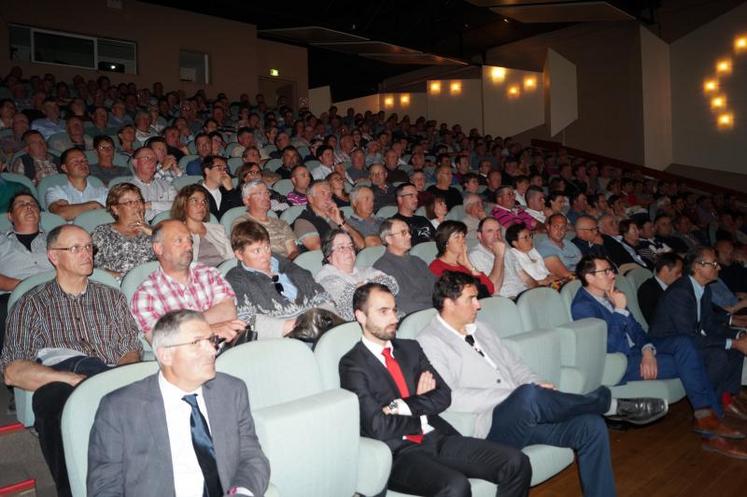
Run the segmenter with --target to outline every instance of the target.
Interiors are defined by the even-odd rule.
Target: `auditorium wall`
[[[237,99],[241,93],[247,93],[253,98],[258,89],[258,76],[269,76],[265,66],[278,68],[290,78],[296,78],[297,94],[304,97],[308,93],[306,49],[258,40],[256,26],[220,18],[134,1],[123,1],[121,10],[107,7],[107,2],[99,0],[78,0],[71,2],[44,0],[0,0],[0,73],[6,74],[12,65],[20,65],[26,75],[52,73],[59,79],[68,81],[78,73],[89,79],[105,74],[114,82],[134,82],[139,86],[149,86],[155,81],[162,81],[167,89],[180,89],[190,94],[203,87],[209,96],[215,96],[220,90]],[[113,38],[137,42],[138,75],[103,72],[50,64],[26,63],[16,64],[10,60],[8,24],[16,24],[83,35]],[[181,49],[203,52],[209,54],[211,83],[206,85],[180,81],[179,72],[179,53]]]

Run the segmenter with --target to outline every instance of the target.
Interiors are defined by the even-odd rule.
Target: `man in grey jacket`
[[[616,496],[607,431],[601,415],[638,424],[648,423],[664,415],[668,409],[666,403],[659,399],[613,399],[608,388],[602,387],[585,395],[562,393],[531,371],[485,324],[475,320],[480,306],[476,282],[471,275],[446,271],[436,283],[433,298],[434,306],[439,312],[417,338],[430,361],[452,391],[451,410],[476,414],[475,436],[518,448],[538,444],[573,448],[577,454],[583,492],[586,497]]]
[[[237,495],[263,496],[268,487],[270,468],[258,441],[250,411],[246,386],[241,380],[215,371],[216,348],[220,341],[200,313],[188,310],[171,311],[161,317],[153,329],[152,344],[161,369],[159,373],[110,393],[102,399],[91,431],[88,459],[87,493],[90,497],[109,496],[137,496],[152,495],[182,497]]]

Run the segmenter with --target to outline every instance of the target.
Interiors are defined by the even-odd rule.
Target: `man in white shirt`
[[[526,206],[525,211],[533,218],[540,223],[545,223],[546,217],[544,213],[545,201],[545,196],[542,189],[536,186],[530,186],[526,191],[524,195],[526,202]]]
[[[479,243],[469,252],[468,256],[474,267],[479,271],[487,275],[493,283],[496,295],[500,292],[504,281],[504,259],[506,252],[506,245],[503,240],[501,227],[499,222],[491,217],[485,217],[479,222],[476,235]]]
[[[49,211],[62,217],[67,221],[71,221],[80,214],[87,211],[105,208],[108,191],[106,187],[93,185],[87,179],[90,173],[89,165],[84,152],[74,147],[62,152],[60,169],[67,175],[67,184],[51,186],[45,193],[45,197]]]
[[[666,402],[656,399],[613,399],[608,387],[601,387],[585,395],[563,393],[531,371],[497,336],[485,323],[475,321],[480,308],[476,280],[465,273],[447,272],[436,282],[433,300],[438,313],[416,338],[434,368],[452,390],[451,410],[476,414],[474,436],[520,449],[529,445],[543,444],[576,449],[584,497],[603,497],[616,495],[606,426],[602,414],[638,424],[646,424],[664,415],[667,410]]]
[[[159,213],[170,209],[174,199],[176,198],[177,192],[171,184],[163,179],[156,179],[155,174],[157,166],[157,157],[155,152],[152,148],[145,146],[135,151],[132,159],[132,163],[135,174],[131,182],[139,188],[145,201],[146,212],[145,215],[146,220],[150,221]]]
[[[245,384],[241,380],[215,372],[215,359],[220,340],[200,313],[188,310],[171,311],[161,317],[153,329],[153,346],[161,372],[108,394],[102,399],[91,432],[89,447],[87,493],[91,497],[107,495],[172,495],[176,497],[219,497],[225,495],[263,496],[268,486],[270,469],[256,435]],[[148,412],[148,422],[143,425],[141,414]]]

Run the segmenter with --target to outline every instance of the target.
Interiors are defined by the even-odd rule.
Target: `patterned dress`
[[[92,240],[95,248],[94,267],[123,274],[131,269],[143,263],[155,260],[155,256],[152,249],[151,236],[140,233],[133,237],[127,237],[115,229],[111,223],[96,227],[92,234]]]

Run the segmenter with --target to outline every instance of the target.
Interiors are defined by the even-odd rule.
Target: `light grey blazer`
[[[486,437],[491,427],[493,409],[510,395],[520,385],[530,383],[542,383],[542,379],[531,371],[483,322],[476,322],[477,328],[473,335],[483,352],[496,364],[495,369],[467,343],[442,324],[437,315],[431,321],[427,327],[420,332],[416,339],[420,344],[431,363],[452,391],[451,411],[476,414],[474,437]]]
[[[164,405],[156,374],[112,392],[102,399],[91,430],[88,457],[87,495],[91,497],[112,496],[175,496],[171,453]],[[245,487],[258,497],[263,496],[269,484],[270,469],[256,436],[254,424],[250,411],[246,386],[241,380],[218,372],[216,377],[203,385],[203,393],[208,412],[221,484],[225,492],[234,486]]]

